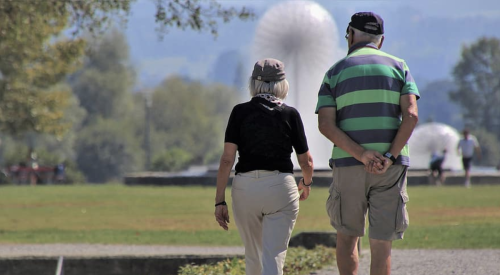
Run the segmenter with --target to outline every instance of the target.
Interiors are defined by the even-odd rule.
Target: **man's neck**
[[[376,44],[370,41],[361,41],[356,43],[349,48],[348,54],[350,54],[354,51],[361,48],[366,47],[374,48],[375,49],[379,49]]]

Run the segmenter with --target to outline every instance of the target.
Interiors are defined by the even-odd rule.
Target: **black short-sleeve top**
[[[239,158],[235,168],[236,173],[242,173],[254,170],[277,170],[284,173],[293,173],[293,165],[291,158],[292,148],[295,149],[296,154],[302,154],[308,151],[307,141],[302,121],[299,113],[296,109],[285,104],[278,105],[260,97],[254,97],[248,102],[236,105],[232,110],[225,133],[225,142],[235,143],[238,147]]]

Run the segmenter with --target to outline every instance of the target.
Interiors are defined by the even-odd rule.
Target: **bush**
[[[184,169],[188,167],[192,159],[192,155],[188,152],[180,148],[174,148],[167,151],[162,154],[155,156],[152,163],[153,169],[155,171],[165,171],[170,172],[179,171]]]
[[[312,250],[308,250],[304,248],[288,248],[285,265],[283,270],[284,274],[291,275],[303,275],[308,274],[312,271],[321,269],[324,265],[333,263],[335,258],[334,249],[321,246],[316,246],[316,248]],[[210,265],[202,265],[198,266],[194,265],[188,265],[181,267],[178,274],[181,275],[245,275],[245,263],[244,259],[233,258]]]
[[[240,275],[245,275],[245,263],[244,259],[232,258],[234,259],[227,259],[216,264],[210,265],[202,265],[198,266],[194,265],[187,265],[180,268],[179,275]]]
[[[482,157],[478,161],[476,157],[477,164],[484,166],[495,166],[500,164],[500,151],[499,142],[496,136],[492,133],[484,129],[476,129],[471,132],[477,138],[481,148],[482,154],[481,152]]]
[[[80,131],[77,138],[75,148],[77,155],[76,161],[78,168],[82,171],[89,182],[96,183],[100,183],[115,180],[120,178],[127,173],[141,170],[144,165],[143,152],[140,147],[140,142],[133,134],[132,130],[126,123],[112,120],[99,120],[94,124],[87,126]]]

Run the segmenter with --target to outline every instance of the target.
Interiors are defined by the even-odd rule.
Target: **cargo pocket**
[[[403,232],[408,228],[409,222],[409,218],[406,205],[409,200],[408,195],[405,193],[401,193],[400,196],[400,201],[398,205],[397,213],[396,218],[396,232]]]
[[[331,225],[335,228],[340,227],[342,223],[341,214],[341,197],[340,192],[338,192],[335,188],[331,188],[329,197],[328,198],[326,204],[326,210],[330,219],[330,221]]]

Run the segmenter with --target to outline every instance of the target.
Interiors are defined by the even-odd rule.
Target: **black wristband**
[[[224,201],[218,203],[216,203],[215,206],[216,207],[220,205],[226,205],[228,204]]]
[[[305,183],[304,178],[301,178],[301,179],[303,186],[310,187],[313,183],[312,179],[309,185],[307,185]]]

